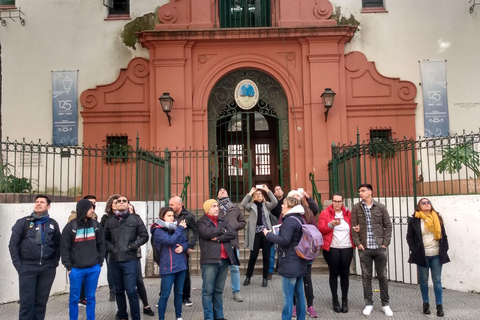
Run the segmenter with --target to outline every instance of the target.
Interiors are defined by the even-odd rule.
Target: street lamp
[[[321,98],[322,98],[325,109],[326,109],[324,113],[325,113],[325,122],[327,122],[327,119],[328,113],[330,109],[333,105],[334,100],[336,93],[331,90],[331,88],[325,88],[325,91],[322,93]]]
[[[163,93],[163,94],[159,99],[161,106],[161,107],[163,111],[166,115],[168,119],[169,125],[170,127],[171,125],[171,116],[168,114],[171,112],[174,100],[167,91],[166,93]]]

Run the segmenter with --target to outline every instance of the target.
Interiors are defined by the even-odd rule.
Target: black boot
[[[115,292],[114,290],[110,290],[110,294],[109,301],[115,301],[116,299]]]
[[[429,303],[423,303],[423,313],[426,314],[430,314],[430,308]]]
[[[267,287],[268,285],[268,279],[267,278],[263,278],[262,287]]]
[[[348,299],[342,299],[342,303],[341,312],[344,313],[348,313]]]
[[[438,305],[436,306],[437,308],[437,317],[444,317],[443,305]]]
[[[248,286],[250,283],[250,277],[246,277],[245,282],[244,280],[243,286]]]
[[[334,312],[339,313],[341,312],[341,310],[338,298],[332,298],[332,300],[333,308]]]

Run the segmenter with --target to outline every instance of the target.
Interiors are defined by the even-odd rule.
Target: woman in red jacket
[[[318,227],[324,238],[323,254],[329,268],[329,283],[332,295],[333,311],[338,312],[348,313],[348,295],[350,266],[353,255],[354,246],[351,234],[352,230],[351,221],[351,213],[343,204],[343,195],[336,192],[333,196],[333,204],[322,211],[320,215]],[[342,294],[342,304],[341,309],[337,294],[338,280],[339,275]],[[354,231],[358,232],[359,227],[355,227]]]

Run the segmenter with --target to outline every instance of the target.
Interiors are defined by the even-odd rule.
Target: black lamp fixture
[[[322,98],[325,109],[326,109],[324,113],[325,115],[325,122],[327,122],[327,119],[328,113],[331,107],[333,106],[334,98],[336,94],[336,93],[331,90],[331,88],[325,88],[325,91],[322,93],[321,98]]]
[[[171,112],[174,100],[170,95],[168,92],[165,92],[159,99],[163,112],[165,113],[168,119],[169,125],[170,127],[171,125],[171,116],[168,114]]]

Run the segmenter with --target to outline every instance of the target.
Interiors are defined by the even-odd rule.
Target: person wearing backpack
[[[263,232],[268,241],[278,244],[278,272],[282,277],[282,288],[284,299],[284,304],[282,312],[282,320],[291,320],[293,311],[293,299],[296,298],[296,313],[298,320],[304,320],[306,316],[305,296],[304,291],[303,278],[307,273],[307,260],[301,258],[297,253],[295,248],[299,243],[303,235],[303,231],[302,224],[298,222],[303,220],[304,210],[299,200],[293,197],[288,197],[284,199],[282,207],[283,220],[279,230],[279,234],[275,235],[271,230],[264,229]]]
[[[78,320],[78,303],[80,295],[82,283],[85,283],[86,312],[87,320],[94,320],[96,303],[95,294],[98,284],[98,280],[105,256],[105,243],[103,229],[98,221],[93,218],[95,213],[95,205],[89,199],[81,199],[76,206],[76,218],[67,223],[63,230],[60,243],[60,247],[62,263],[68,271],[70,283],[69,310],[69,315],[71,320]]]
[[[287,197],[292,197],[296,198],[301,201],[300,205],[301,204],[304,210],[303,220],[308,224],[312,225],[317,227],[317,221],[315,216],[319,211],[319,207],[311,197],[304,191],[297,190],[293,190],[288,193]],[[307,261],[307,274],[303,277],[304,283],[304,288],[307,305],[306,313],[313,318],[318,318],[318,314],[314,308],[313,305],[314,296],[313,291],[313,285],[311,277],[312,270],[313,260],[309,260],[311,261]],[[296,316],[296,301],[294,300],[293,316]]]
[[[9,243],[9,249],[12,262],[18,273],[19,279],[19,301],[20,305],[19,314],[19,320],[41,320],[45,319],[46,307],[52,285],[55,278],[56,272],[60,257],[60,241],[61,233],[57,222],[49,216],[49,212],[51,201],[46,195],[37,195],[35,201],[34,210],[30,215],[17,220],[15,224],[12,228],[12,232]]]

